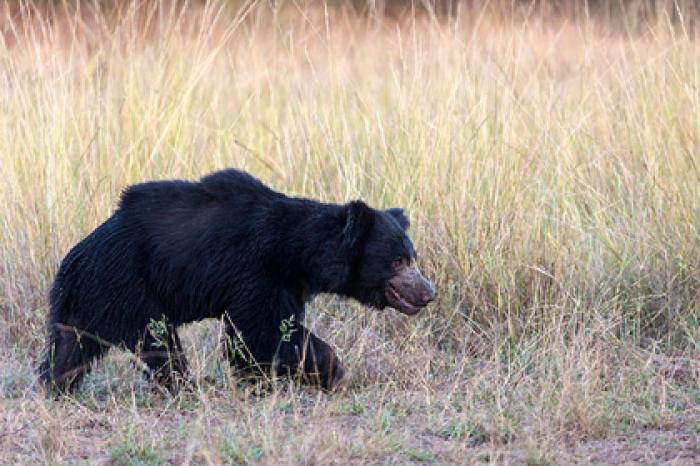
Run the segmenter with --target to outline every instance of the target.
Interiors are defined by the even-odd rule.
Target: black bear
[[[187,375],[187,363],[177,333],[177,326],[206,318],[223,317],[227,325],[230,362],[236,367],[297,374],[306,382],[332,390],[343,376],[343,369],[330,346],[302,326],[305,303],[318,293],[335,293],[379,309],[389,306],[407,314],[415,314],[435,297],[434,289],[415,267],[416,252],[406,232],[409,223],[401,209],[375,210],[359,200],[340,206],[286,196],[272,190],[245,172],[229,169],[210,174],[197,182],[176,180],[148,182],[127,187],[114,214],[78,244],[64,258],[51,289],[47,350],[39,372],[42,381],[54,390],[71,391],[94,362],[112,345],[119,345],[140,355],[151,375],[167,386]]]

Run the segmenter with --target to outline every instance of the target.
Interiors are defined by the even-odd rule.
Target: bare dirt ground
[[[700,418],[697,409],[684,416],[680,416],[666,421],[662,427],[641,429],[602,440],[590,441],[583,441],[571,450],[572,456],[579,461],[587,463],[616,465],[631,464],[658,464],[689,465],[700,464]]]

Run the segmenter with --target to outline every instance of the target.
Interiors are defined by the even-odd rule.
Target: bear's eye
[[[394,268],[398,268],[404,265],[406,258],[404,257],[397,257],[392,261],[392,265]]]

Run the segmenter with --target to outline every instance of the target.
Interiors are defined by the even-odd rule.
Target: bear
[[[359,199],[340,205],[279,194],[246,172],[228,169],[209,174],[198,181],[171,180],[146,182],[125,188],[113,215],[71,249],[61,263],[49,294],[48,339],[38,376],[48,388],[64,393],[72,391],[91,367],[112,346],[119,346],[138,354],[149,377],[169,388],[188,378],[188,364],[177,331],[181,325],[208,318],[219,318],[225,321],[229,363],[237,369],[299,376],[302,382],[329,390],[337,388],[345,373],[332,347],[303,326],[305,304],[321,292],[335,294],[381,310],[388,306],[408,315],[416,314],[435,298],[435,291],[416,266],[416,251],[407,234],[409,222],[402,208],[376,210]]]

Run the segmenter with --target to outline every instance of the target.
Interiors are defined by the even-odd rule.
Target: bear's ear
[[[408,219],[405,215],[403,208],[391,208],[384,211],[392,216],[400,225],[404,231],[408,230],[410,223]]]
[[[374,221],[374,213],[371,208],[361,201],[354,201],[347,204],[345,208],[345,225],[342,233],[343,237],[343,243],[349,248],[353,249],[370,229]]]

